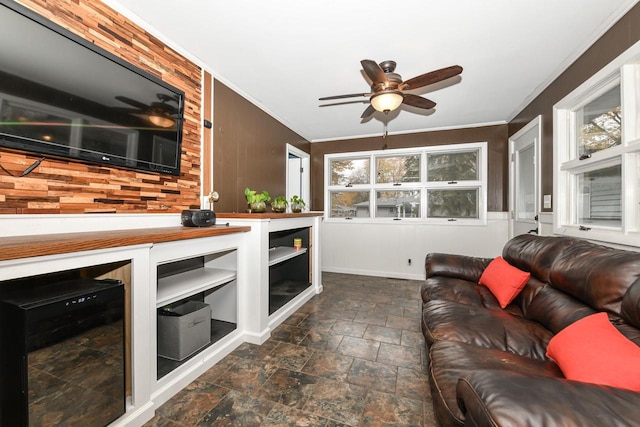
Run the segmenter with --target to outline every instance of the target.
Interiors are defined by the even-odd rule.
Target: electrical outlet
[[[543,198],[543,205],[545,209],[550,209],[551,207],[551,195],[544,195]]]

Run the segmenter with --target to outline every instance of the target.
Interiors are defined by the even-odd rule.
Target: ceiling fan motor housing
[[[386,73],[392,73],[395,71],[396,65],[397,65],[395,61],[391,60],[387,60],[380,63],[379,64],[380,68]]]

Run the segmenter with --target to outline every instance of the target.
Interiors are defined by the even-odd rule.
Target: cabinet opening
[[[273,314],[292,300],[306,289],[311,286],[310,273],[310,227],[291,229],[269,233],[269,315]]]

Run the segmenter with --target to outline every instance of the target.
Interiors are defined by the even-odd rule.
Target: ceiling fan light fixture
[[[149,121],[156,126],[164,128],[168,128],[173,126],[176,122],[174,120],[165,116],[159,115],[153,115],[153,114],[148,116]]]
[[[372,105],[374,109],[380,112],[388,112],[393,111],[398,108],[401,104],[403,100],[403,95],[397,92],[384,92],[377,94],[373,95],[370,100]]]

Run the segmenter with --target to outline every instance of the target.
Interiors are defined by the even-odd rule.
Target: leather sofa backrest
[[[573,297],[565,293],[539,281],[533,276],[522,293],[521,309],[525,318],[539,323],[554,334],[557,333],[572,323],[584,317],[595,313],[596,311],[587,305]],[[531,295],[531,298],[526,298],[527,295]]]
[[[638,326],[638,313],[629,313],[625,316],[622,315],[622,304],[623,298],[633,284],[640,279],[640,253],[615,249],[580,240],[565,248],[555,261],[550,272],[550,284],[555,288],[569,294],[598,311],[605,311],[612,314],[624,317],[626,321],[630,321]],[[633,306],[633,295],[629,295],[631,301],[626,305]],[[639,303],[636,298],[635,307]]]
[[[629,288],[625,294],[622,301],[622,308],[621,317],[628,323],[640,329],[640,279],[637,279]]]
[[[544,283],[548,283],[551,269],[554,262],[563,250],[575,243],[577,239],[562,237],[544,237],[535,235],[524,234],[515,237],[508,241],[503,249],[502,256],[508,263],[524,271],[530,272],[534,276]]]
[[[516,301],[525,317],[543,324],[546,328],[555,333],[574,321],[597,311],[607,311],[614,321],[616,317],[636,328],[640,328],[640,253],[616,249],[592,243],[586,240],[564,237],[521,235],[510,240],[503,249],[503,259],[522,270],[531,272],[532,278]]]

